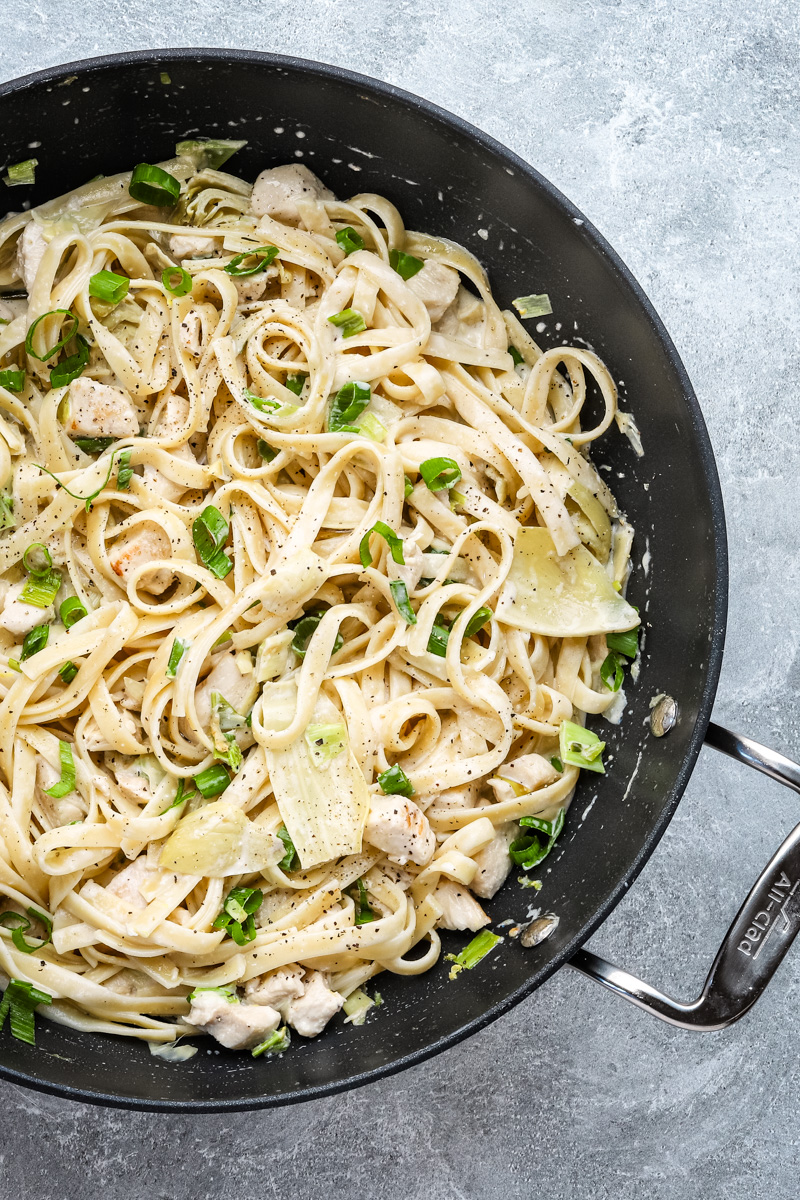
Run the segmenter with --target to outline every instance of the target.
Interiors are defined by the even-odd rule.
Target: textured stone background
[[[0,79],[93,54],[166,45],[221,45],[268,49],[335,63],[389,80],[439,103],[487,130],[535,165],[584,210],[628,262],[666,322],[699,393],[721,470],[731,542],[731,613],[716,719],[792,754],[800,754],[798,722],[798,440],[792,434],[797,412],[798,245],[798,7],[747,0],[553,0],[502,5],[495,0],[238,0],[84,0],[3,5]],[[0,1084],[0,1197],[28,1200],[200,1200],[353,1195],[368,1200],[401,1195],[409,1200],[640,1197],[668,1200],[782,1200],[796,1195],[800,958],[794,952],[753,1014],[724,1034],[700,1035],[671,1030],[566,970],[486,1032],[414,1070],[350,1094],[281,1111],[197,1119],[96,1110]],[[706,750],[671,828],[632,891],[592,941],[593,948],[679,994],[695,993],[726,927],[756,874],[794,822],[795,796]]]

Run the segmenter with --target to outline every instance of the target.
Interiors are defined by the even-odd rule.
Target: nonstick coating
[[[375,190],[397,204],[408,227],[455,239],[473,251],[487,267],[495,295],[503,307],[520,294],[548,292],[555,310],[540,338],[545,347],[573,341],[595,348],[621,383],[622,404],[636,415],[647,455],[640,461],[616,430],[606,435],[594,455],[637,531],[630,600],[641,607],[647,632],[641,672],[619,728],[603,725],[609,774],[582,780],[557,851],[547,861],[541,893],[519,889],[516,872],[487,908],[495,921],[524,918],[532,902],[561,917],[554,936],[531,952],[510,938],[478,968],[450,983],[446,964],[415,978],[379,977],[384,1004],[358,1029],[335,1020],[324,1034],[271,1061],[230,1053],[203,1038],[198,1055],[182,1065],[163,1063],[133,1040],[78,1033],[40,1019],[36,1049],[0,1034],[0,1076],[85,1101],[154,1109],[214,1110],[256,1107],[301,1100],[360,1083],[418,1061],[484,1026],[540,985],[597,927],[631,883],[666,827],[691,773],[710,714],[723,648],[727,582],[724,520],[718,481],[707,433],[688,378],[663,326],[627,269],[585,218],[542,177],[505,148],[453,116],[402,91],[335,68],[255,53],[188,50],[121,55],[68,65],[0,87],[0,124],[5,164],[35,155],[39,161],[35,189],[2,193],[0,203],[41,202],[89,179],[170,157],[177,139],[195,135],[247,138],[248,144],[229,165],[251,181],[263,167],[302,160],[341,197]],[[647,732],[649,700],[662,691],[677,698],[681,720],[669,736],[657,742]],[[469,934],[445,935],[445,949],[463,946]]]

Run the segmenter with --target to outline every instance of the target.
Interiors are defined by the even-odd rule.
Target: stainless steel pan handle
[[[800,930],[800,824],[782,844],[756,882],[726,934],[698,999],[686,1004],[675,1000],[584,948],[576,952],[569,964],[600,984],[670,1024],[689,1029],[708,1031],[727,1027],[747,1012],[761,995]],[[712,723],[705,738],[707,744],[800,792],[800,766],[780,754]]]

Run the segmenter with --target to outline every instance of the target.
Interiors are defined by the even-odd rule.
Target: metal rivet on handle
[[[652,710],[650,717],[650,730],[654,737],[661,737],[669,733],[675,725],[678,717],[678,707],[676,701],[670,696],[664,695],[659,697]]]
[[[547,914],[529,923],[523,932],[520,938],[521,945],[526,948],[532,948],[547,939],[554,931],[558,925],[560,918],[554,914]]]

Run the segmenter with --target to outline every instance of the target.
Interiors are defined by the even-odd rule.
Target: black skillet
[[[454,238],[482,259],[502,307],[522,293],[549,292],[554,311],[539,339],[548,347],[577,339],[594,347],[620,381],[623,405],[635,413],[647,455],[638,460],[623,437],[608,433],[594,458],[611,468],[614,490],[637,531],[630,599],[641,607],[647,636],[640,677],[632,687],[621,727],[603,727],[610,744],[608,774],[582,781],[536,903],[560,918],[548,939],[529,950],[510,938],[478,968],[450,982],[445,964],[419,977],[380,976],[383,1004],[360,1029],[334,1021],[324,1034],[271,1061],[228,1053],[204,1038],[197,1056],[178,1066],[152,1058],[146,1046],[123,1038],[82,1034],[40,1019],[36,1049],[0,1034],[0,1075],[14,1082],[84,1101],[155,1110],[202,1111],[254,1108],[313,1098],[397,1071],[475,1032],[533,991],[557,968],[568,963],[674,1024],[716,1029],[738,1018],[760,994],[800,926],[798,836],[791,836],[761,877],[727,936],[699,1002],[680,1006],[581,948],[639,873],[674,812],[704,740],[800,790],[800,769],[779,756],[708,724],[724,646],[727,581],[725,523],[717,474],[703,419],[679,356],[644,293],[608,244],[555,188],[511,152],[455,116],[393,87],[331,67],[265,54],[216,50],[171,50],[109,56],[46,71],[0,86],[1,161],[3,166],[35,155],[39,161],[34,188],[0,189],[0,210],[42,202],[103,174],[170,157],[176,140],[194,135],[247,138],[231,169],[252,180],[262,168],[293,160],[305,162],[340,196],[376,190],[398,205],[408,227]],[[519,891],[515,875],[488,906],[494,921],[523,916],[534,893]],[[678,704],[674,727],[658,740],[651,734],[651,698],[664,692]],[[467,935],[445,935],[446,949],[461,948]]]

